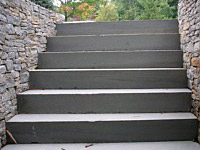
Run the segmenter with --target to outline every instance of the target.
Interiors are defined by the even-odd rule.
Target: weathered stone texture
[[[181,35],[181,47],[184,53],[184,67],[187,68],[188,78],[188,82],[189,86],[192,90],[192,97],[193,101],[192,104],[193,108],[192,110],[199,120],[200,122],[200,0],[179,0],[178,10],[179,30],[179,31]],[[199,129],[199,143],[200,141],[200,127]]]
[[[64,16],[62,15],[46,9],[33,3],[28,0],[0,0],[0,146],[6,142],[5,133],[5,121],[12,117],[12,116],[16,114],[17,103],[16,98],[16,94],[25,90],[29,88],[28,84],[29,76],[28,70],[32,69],[37,67],[38,52],[42,52],[46,50],[47,37],[50,36],[55,35],[56,29],[55,31],[56,23],[60,23],[64,21]]]

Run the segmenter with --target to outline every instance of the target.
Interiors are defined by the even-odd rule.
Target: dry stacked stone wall
[[[181,35],[181,47],[183,51],[184,55],[183,54],[184,62],[184,67],[187,68],[188,83],[189,87],[192,91],[192,100],[193,98],[192,105],[192,111],[198,118],[200,122],[200,0],[179,0],[178,10],[179,30],[179,31]],[[198,139],[200,143],[200,127],[199,129],[199,137]]]
[[[0,147],[5,144],[6,140],[5,127],[5,121],[7,120],[16,114],[17,103],[16,96],[17,93],[27,90],[29,87],[28,81],[29,79],[29,74],[28,70],[36,68],[37,66],[38,53],[46,50],[47,37],[50,36],[55,35],[56,31],[55,29],[56,23],[60,23],[64,21],[64,16],[62,15],[46,9],[33,3],[28,0],[0,0]]]

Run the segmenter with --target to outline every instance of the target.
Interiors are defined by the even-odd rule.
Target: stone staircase
[[[38,69],[30,71],[30,90],[22,93],[18,95],[18,108],[19,114],[7,122],[7,129],[11,133],[18,143],[18,145],[12,145],[13,141],[8,137],[8,145],[2,150],[42,150],[46,149],[51,150],[108,150],[200,150],[199,144],[193,142],[197,136],[198,126],[198,122],[195,116],[190,112],[191,108],[191,92],[187,87],[187,81],[186,70],[182,68],[182,52],[179,46],[178,21],[131,21],[129,22],[105,23],[73,23],[61,24],[57,26],[57,36],[48,38],[47,52],[39,54],[39,62]]]

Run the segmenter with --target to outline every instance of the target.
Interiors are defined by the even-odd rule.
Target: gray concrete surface
[[[159,68],[152,69],[148,68],[146,69],[142,68],[139,69],[47,69],[35,70],[30,72],[30,85],[31,89],[124,89],[132,89],[137,88],[141,89],[154,88],[187,88],[187,84],[186,69],[177,68]]]
[[[39,53],[39,57],[38,68],[43,69],[50,69],[48,68],[58,69],[63,68],[61,69],[67,68],[65,69],[72,68],[171,68],[169,67],[175,68],[182,67],[183,58],[182,57],[183,53],[179,50],[175,51],[176,50],[160,51],[157,50],[153,51],[154,50],[145,51],[139,50],[141,51],[127,51],[109,52],[105,51],[97,52],[63,52],[53,52]]]
[[[27,143],[25,144],[34,143],[82,143],[123,142],[140,142],[167,141],[192,140],[197,136],[198,122],[196,118],[193,114],[189,113],[166,113],[162,114],[156,113],[155,114],[149,113],[143,114],[80,114],[74,115],[76,114],[54,115],[50,114],[28,115],[18,115],[11,119],[7,124],[7,128],[12,134],[18,142],[20,144]],[[11,142],[9,138],[8,137],[8,142]]]
[[[47,47],[47,51],[50,52],[55,52],[76,51],[91,51],[100,50],[104,51],[111,50],[180,50],[180,35],[178,34],[131,34],[127,35],[113,35],[91,36],[64,36],[50,37],[48,38]]]
[[[178,33],[178,21],[176,20],[150,20],[146,21],[135,21],[115,22],[104,22],[78,23],[72,23],[62,24],[58,24],[56,30],[57,28],[57,35],[91,35],[96,34],[94,35],[105,34],[121,34],[140,33]]]
[[[127,113],[107,114],[19,114],[15,116],[8,121],[6,122],[10,123],[14,123],[23,122],[21,123],[28,122],[26,123],[31,122],[93,122],[106,121],[104,122],[114,121],[118,122],[119,121],[137,121],[146,120],[146,121],[155,120],[196,120],[196,118],[194,115],[194,114],[187,112],[189,113],[184,112],[186,113]]]
[[[19,94],[20,95],[58,95],[56,94],[63,95],[69,94],[72,95],[85,95],[106,94],[138,94],[136,93],[143,94],[148,94],[148,93],[152,94],[156,94],[156,93],[160,94],[177,93],[191,93],[191,90],[185,88],[183,89],[69,89],[59,90],[55,89],[45,90],[28,90]]]
[[[195,143],[191,141],[178,141],[174,142],[173,141],[169,142],[145,142],[125,143],[106,143],[102,144],[94,143],[72,144],[27,144],[9,145],[3,148],[2,150],[199,150],[200,148],[199,144]]]
[[[80,113],[139,113],[144,112],[148,113],[157,112],[189,112],[191,108],[191,92],[186,89],[154,89],[150,90],[146,89],[140,89],[132,90],[120,89],[118,90],[57,90],[31,90],[18,95],[18,112],[23,114],[25,113],[32,114],[53,114]]]

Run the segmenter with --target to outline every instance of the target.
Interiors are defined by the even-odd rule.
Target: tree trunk
[[[65,18],[66,23],[68,18],[67,16],[67,13],[66,8],[64,12]],[[67,0],[65,0],[65,7],[67,3]]]
[[[68,15],[67,17],[67,12],[66,11],[64,12],[65,16],[65,20],[67,23]]]

